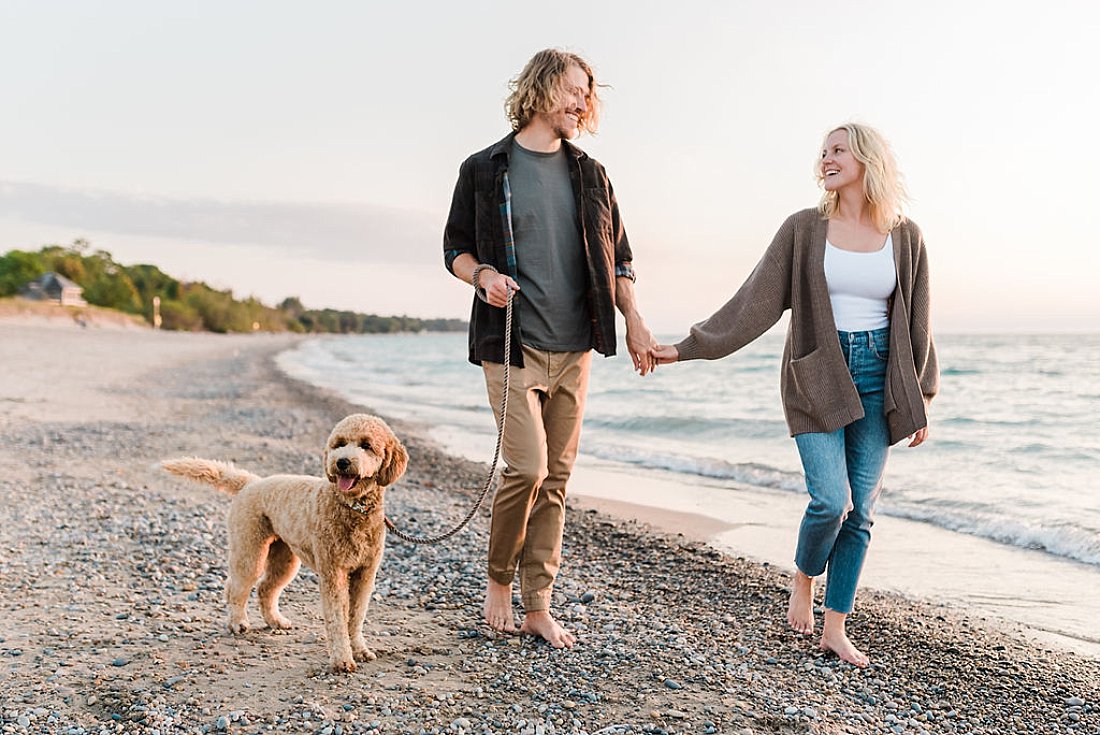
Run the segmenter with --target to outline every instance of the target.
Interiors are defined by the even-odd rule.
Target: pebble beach
[[[865,670],[843,663],[785,627],[787,572],[707,546],[705,528],[680,517],[683,533],[669,533],[577,503],[570,504],[555,610],[578,637],[577,648],[561,652],[529,637],[493,636],[480,622],[488,513],[480,511],[469,528],[441,546],[412,546],[390,538],[367,620],[366,638],[379,657],[349,676],[328,673],[316,576],[305,568],[284,592],[282,608],[295,628],[233,636],[226,630],[223,597],[228,497],[156,471],[155,462],[184,454],[226,460],[259,474],[320,473],[322,444],[333,424],[349,412],[372,411],[291,379],[277,369],[273,358],[301,338],[287,336],[178,334],[21,318],[0,321],[0,731],[4,733],[270,733],[600,733],[1100,733],[1100,661],[1037,643],[992,620],[975,618],[939,602],[861,589],[848,633],[873,659]],[[384,416],[411,453],[408,474],[387,492],[387,513],[403,529],[424,535],[443,531],[464,516],[482,483],[487,466],[448,455],[400,416]]]

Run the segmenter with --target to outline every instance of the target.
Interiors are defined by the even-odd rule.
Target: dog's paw
[[[367,662],[375,660],[377,656],[372,650],[364,646],[360,648],[356,648],[353,653],[354,658],[358,661]]]
[[[357,666],[354,661],[349,659],[350,660],[334,660],[331,664],[331,668],[334,673],[353,673],[357,670]]]
[[[242,635],[248,632],[252,628],[246,618],[241,620],[230,620],[228,624],[229,632],[235,635]]]
[[[277,617],[269,617],[266,621],[271,630],[289,630],[293,628],[293,626],[290,620],[280,615]]]

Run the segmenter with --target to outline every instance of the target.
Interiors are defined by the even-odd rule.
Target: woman
[[[845,629],[869,541],[873,512],[890,446],[908,436],[913,448],[927,439],[927,406],[938,389],[938,368],[929,323],[929,283],[926,251],[920,229],[900,213],[905,195],[889,145],[875,129],[859,124],[844,124],[827,134],[816,173],[824,192],[818,207],[797,212],[785,221],[758,265],[733,298],[708,319],[692,327],[689,336],[674,346],[660,345],[652,350],[659,363],[724,357],[753,341],[790,309],[791,315],[782,362],[781,387],[785,416],[800,453],[810,499],[801,523],[795,558],[796,565],[787,618],[792,629],[808,635],[814,632],[813,579],[827,572],[824,624],[821,647],[858,666],[866,666],[869,658],[849,641]]]

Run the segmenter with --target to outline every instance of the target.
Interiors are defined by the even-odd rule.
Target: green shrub
[[[202,331],[204,327],[202,318],[197,311],[187,304],[179,301],[168,301],[162,300],[160,307],[160,312],[162,320],[162,328],[167,330],[188,331]]]
[[[44,260],[39,254],[16,250],[12,250],[0,258],[0,297],[16,295],[27,282],[34,280],[48,271]]]

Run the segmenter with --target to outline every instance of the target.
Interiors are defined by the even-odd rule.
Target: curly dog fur
[[[250,628],[245,605],[252,589],[258,583],[257,594],[262,616],[272,629],[288,629],[292,624],[279,612],[278,597],[304,563],[319,574],[322,608],[333,671],[355,672],[355,660],[368,661],[376,658],[363,639],[362,628],[384,546],[384,490],[404,474],[409,459],[405,448],[381,418],[357,413],[341,420],[333,429],[324,451],[325,477],[279,475],[263,478],[224,462],[191,458],[172,459],[161,464],[168,472],[211,485],[233,497],[228,514],[229,551],[226,590],[229,630],[239,635]]]

